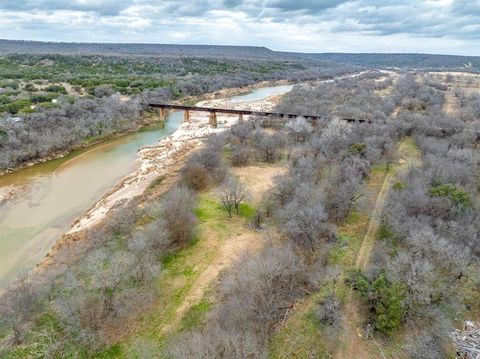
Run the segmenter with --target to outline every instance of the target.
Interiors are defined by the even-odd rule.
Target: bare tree
[[[2,322],[13,331],[13,343],[17,345],[22,343],[25,328],[28,322],[34,319],[34,317],[38,312],[40,305],[40,298],[38,289],[30,280],[27,274],[23,273],[18,276],[14,282],[10,284],[5,288],[5,292],[0,299],[0,322]]]
[[[235,208],[237,216],[239,213],[240,204],[246,199],[247,192],[244,185],[233,177],[228,177],[221,186],[219,192],[220,198],[224,207],[228,213],[230,218],[232,217],[232,213]]]
[[[297,117],[296,119],[287,123],[285,127],[291,133],[294,138],[296,142],[301,143],[305,142],[310,134],[313,130],[312,126],[308,123],[304,117]]]
[[[306,249],[315,251],[322,242],[326,242],[334,236],[332,226],[328,221],[328,216],[323,205],[323,194],[312,188],[310,184],[302,184],[295,192],[294,198],[280,211],[278,215],[281,221],[281,227],[286,234],[298,245]]]
[[[240,123],[235,125],[231,127],[231,132],[234,137],[237,138],[241,146],[244,146],[252,131],[253,131],[253,127],[251,122],[243,122],[245,123]]]
[[[196,218],[193,212],[196,205],[196,199],[194,193],[184,186],[178,186],[168,193],[163,202],[161,210],[161,219],[163,223],[170,240],[176,244],[185,244],[192,238],[195,232]]]

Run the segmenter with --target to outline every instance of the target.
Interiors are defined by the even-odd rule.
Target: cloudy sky
[[[166,43],[195,44],[248,45],[264,46],[277,50],[311,52],[411,52],[480,55],[480,0],[237,0],[0,0],[0,38],[57,41]]]

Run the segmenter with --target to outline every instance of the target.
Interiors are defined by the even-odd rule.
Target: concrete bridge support
[[[212,127],[217,128],[217,116],[216,112],[212,111],[209,115],[209,123]]]
[[[159,108],[158,111],[158,116],[160,120],[165,120],[168,115],[168,110],[164,108]]]
[[[183,121],[186,122],[190,122],[190,114],[189,110],[184,110],[184,112],[183,117],[184,115]]]
[[[244,120],[243,115],[244,114],[239,114],[238,123],[243,123]]]

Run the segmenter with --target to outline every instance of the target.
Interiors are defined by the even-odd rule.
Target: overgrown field
[[[465,321],[479,319],[479,186],[478,119],[476,96],[458,94],[463,110],[454,116],[444,111],[445,92],[452,84],[427,74],[387,74],[378,72],[331,82],[297,86],[283,98],[277,109],[325,115],[326,120],[313,124],[303,119],[251,119],[205,141],[205,145],[186,161],[177,184],[161,197],[153,188],[145,196],[117,209],[108,224],[88,231],[85,240],[70,244],[56,253],[56,264],[33,278],[23,276],[9,286],[1,301],[1,356],[8,358],[48,357],[105,358],[446,358],[456,355],[449,333]],[[371,120],[371,124],[342,122],[334,117],[349,117]]]

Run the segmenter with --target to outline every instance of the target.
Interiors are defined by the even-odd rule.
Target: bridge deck
[[[155,103],[149,103],[148,106],[154,108],[173,110],[192,111],[196,111],[214,113],[232,114],[243,115],[263,116],[267,116],[289,118],[296,118],[301,116],[309,120],[316,120],[325,119],[324,117],[316,115],[295,114],[291,113],[285,113],[265,111],[242,110],[234,109],[217,108],[207,107],[200,107],[194,106],[178,105]],[[364,120],[358,120],[350,118],[342,118],[342,120],[349,122],[371,122]]]

